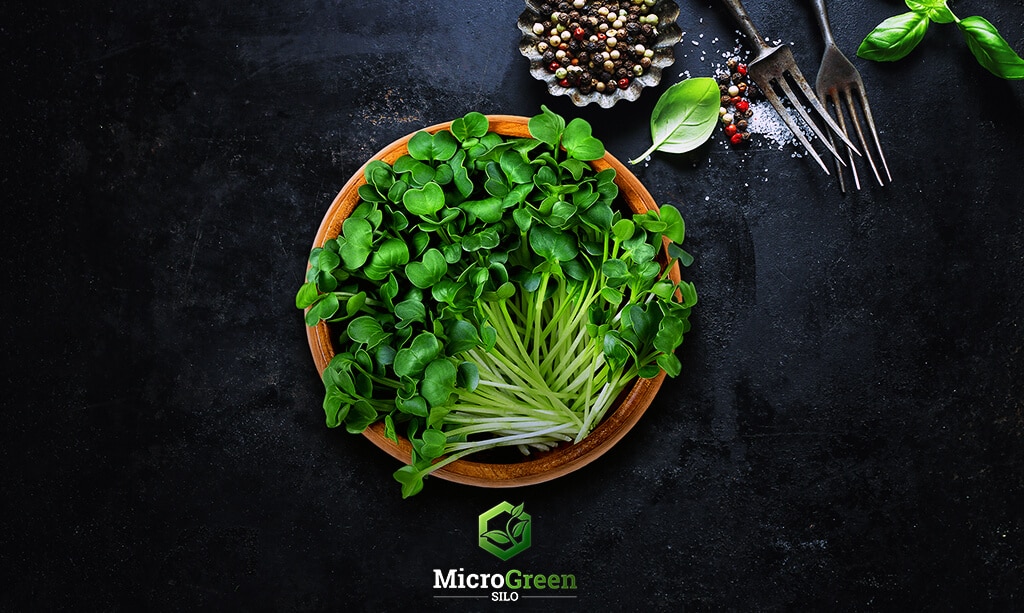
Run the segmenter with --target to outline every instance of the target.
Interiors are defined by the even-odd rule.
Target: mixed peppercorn
[[[753,111],[750,107],[750,97],[753,88],[748,81],[746,64],[742,63],[738,57],[732,57],[727,62],[728,71],[719,73],[716,77],[721,93],[721,99],[720,118],[729,141],[734,145],[740,145],[750,140],[751,134],[748,130],[749,119],[753,116]]]
[[[650,68],[654,54],[653,46],[657,38],[659,17],[654,11],[657,0],[575,0],[571,2],[545,3],[540,6],[541,16],[533,25],[533,31],[540,39],[535,45],[548,71],[553,73],[561,87],[576,88],[585,95],[593,91],[610,94],[619,89],[627,89],[634,79],[643,75]]]

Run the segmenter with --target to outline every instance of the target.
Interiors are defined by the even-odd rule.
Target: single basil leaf
[[[693,150],[708,140],[719,120],[720,96],[719,87],[715,79],[708,77],[695,77],[686,79],[668,88],[661,96],[656,104],[651,117],[651,131],[653,143],[649,149],[629,163],[636,164],[655,151],[662,151],[672,153],[683,153]]]
[[[968,47],[979,63],[997,77],[1010,80],[1024,79],[1024,61],[1000,35],[995,27],[983,17],[977,16],[971,16],[958,21],[958,26],[963,33]]]
[[[893,61],[901,59],[910,53],[919,43],[927,31],[930,22],[926,14],[914,12],[908,12],[888,18],[871,31],[861,43],[857,51],[857,56],[865,59],[877,61]]]

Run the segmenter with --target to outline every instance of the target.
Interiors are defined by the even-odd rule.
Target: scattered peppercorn
[[[659,18],[654,12],[655,0],[574,0],[570,2],[542,3],[532,30],[539,38],[536,46],[549,73],[553,73],[562,87],[576,87],[582,94],[594,91],[610,94],[618,89],[628,89],[633,81],[647,72],[655,54],[653,48],[658,35],[657,25]]]
[[[748,130],[749,125],[748,121],[753,115],[748,97],[752,89],[747,80],[747,66],[737,57],[727,59],[728,72],[722,72],[716,75],[716,80],[719,84],[721,94],[721,102],[720,117],[726,136],[731,144],[740,145],[749,141],[751,136]]]

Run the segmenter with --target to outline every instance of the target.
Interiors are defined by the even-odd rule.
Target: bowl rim
[[[575,471],[599,458],[627,434],[647,410],[667,375],[662,369],[653,379],[637,378],[620,396],[619,400],[596,427],[580,442],[568,445],[560,445],[553,450],[532,455],[520,462],[506,463],[486,463],[463,458],[450,463],[430,474],[449,481],[483,487],[514,487],[545,482]],[[358,187],[365,183],[364,170],[371,161],[381,160],[390,164],[407,152],[408,141],[419,131],[434,132],[450,128],[452,121],[447,121],[414,131],[390,143],[365,162],[343,186],[325,213],[313,241],[313,247],[321,247],[328,240],[339,235],[342,223],[359,202]],[[590,163],[597,171],[614,167],[621,197],[633,211],[641,213],[658,208],[652,196],[629,169],[607,151],[604,158]],[[335,354],[329,326],[322,321],[313,327],[306,326],[307,340],[320,377]],[[411,443],[400,435],[398,444],[385,437],[383,421],[377,421],[363,432],[365,438],[397,460],[409,465],[411,458]],[[506,136],[529,137],[527,116],[487,115],[489,130]],[[675,262],[669,277],[676,282],[680,281],[679,265]]]

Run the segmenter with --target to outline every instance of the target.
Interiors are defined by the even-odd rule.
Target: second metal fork
[[[845,164],[831,141],[824,136],[790,86],[787,77],[795,83],[809,104],[818,114],[822,120],[845,144],[850,151],[860,154],[844,132],[829,115],[816,96],[799,70],[791,50],[786,45],[770,46],[758,32],[740,0],[723,0],[739,22],[742,30],[758,49],[757,57],[747,65],[748,74],[776,110],[794,135],[828,175],[828,168],[811,145],[807,136],[787,110],[775,87],[777,86],[798,112],[806,124],[841,164]]]
[[[832,34],[825,0],[813,0],[814,9],[825,43],[825,49],[817,77],[815,89],[822,104],[832,109],[844,133],[849,134],[844,113],[844,106],[863,149],[863,153],[879,184],[884,185],[883,175],[877,165],[859,119],[856,101],[859,105],[879,159],[885,179],[892,181],[876,129],[860,74],[844,54],[838,49]],[[853,156],[849,155],[849,165],[855,184],[858,191],[861,186]],[[845,193],[845,185],[842,170],[837,168],[840,187]]]

